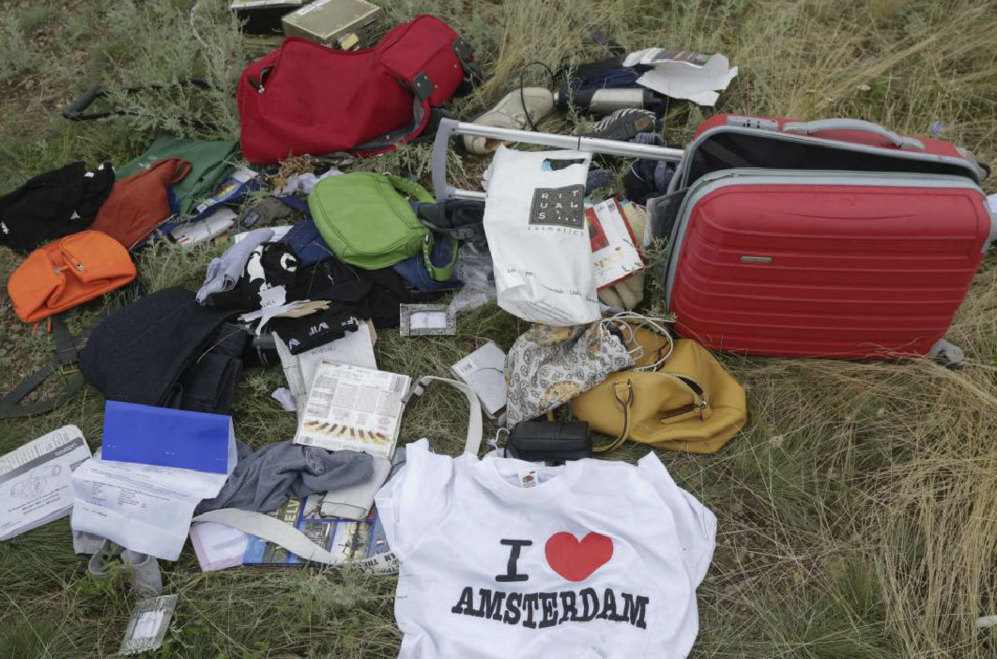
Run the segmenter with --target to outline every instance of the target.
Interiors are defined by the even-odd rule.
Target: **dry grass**
[[[953,372],[929,363],[871,364],[723,357],[749,391],[751,426],[718,456],[663,455],[674,477],[716,512],[721,522],[716,557],[700,592],[701,629],[694,655],[706,657],[921,658],[982,658],[997,655],[997,628],[976,630],[974,619],[997,612],[997,267],[986,264],[949,335],[968,352],[968,368]],[[525,63],[537,60],[557,69],[606,55],[591,39],[586,25],[595,25],[632,49],[652,45],[723,51],[742,69],[717,109],[807,118],[846,116],[875,120],[901,131],[924,135],[936,119],[948,125],[946,137],[969,147],[985,160],[997,160],[997,3],[962,0],[844,0],[834,3],[811,0],[567,0],[558,3],[529,0],[406,0],[389,9],[395,19],[430,10],[447,19],[472,43],[491,79],[476,94],[454,106],[458,116],[471,116],[514,86]],[[218,121],[231,137],[237,126],[231,90],[247,56],[262,53],[273,41],[239,38],[220,0],[204,0],[196,23],[209,48],[197,46],[186,21],[190,0],[81,2],[69,8],[12,0],[0,12],[0,190],[72,158],[125,160],[142,150],[158,130],[190,131],[177,118],[187,113]],[[180,608],[162,656],[393,656],[400,638],[392,622],[393,580],[332,571],[239,570],[201,575],[190,551],[165,569],[168,591],[180,593]],[[132,599],[124,583],[95,586],[69,548],[69,527],[63,521],[0,545],[0,657],[106,655],[116,650]],[[461,316],[459,338],[415,342],[384,331],[377,347],[381,367],[413,374],[445,374],[451,362],[491,337],[507,348],[525,326],[492,306]],[[96,81],[121,85],[191,76],[208,74],[219,90],[207,97],[170,93],[132,106],[148,113],[139,119],[70,126],[56,116],[64,101]],[[288,437],[295,424],[267,396],[282,380],[279,370],[249,372],[239,386],[235,423],[239,438],[255,445]],[[46,417],[0,425],[0,451],[60,425],[76,422],[95,446],[100,437],[101,399],[87,388],[68,405]],[[456,451],[465,422],[459,398],[443,391],[412,406],[402,437],[430,436],[439,450]],[[47,353],[47,338],[17,323],[5,299],[0,319],[0,385],[6,388]],[[149,288],[197,284],[214,247],[188,253],[161,247],[142,256],[143,280]],[[428,147],[414,146],[357,165],[426,178]],[[684,141],[707,111],[676,102],[666,121],[669,140]],[[451,171],[461,187],[471,187],[486,161],[452,155]],[[578,116],[545,119],[546,130],[568,130]],[[73,317],[77,327],[85,326],[104,303],[95,303]],[[0,253],[0,276],[6,276],[17,260]],[[644,451],[631,445],[612,457],[632,460]]]

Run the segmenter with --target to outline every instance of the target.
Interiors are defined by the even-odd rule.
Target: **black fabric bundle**
[[[234,314],[232,310],[198,306],[193,292],[175,287],[152,293],[106,318],[95,327],[81,356],[80,367],[85,378],[109,399],[127,402],[208,412],[226,413],[230,410],[236,380],[241,368],[241,355],[248,335],[238,326],[224,323]]]
[[[268,242],[260,245],[253,250],[245,266],[243,274],[234,289],[215,293],[210,296],[210,304],[216,307],[246,311],[260,310],[262,299],[261,295],[264,290],[281,286],[288,292],[296,285],[299,260],[287,244],[276,242]],[[286,301],[301,299],[287,295]]]
[[[446,200],[432,203],[425,202],[413,204],[418,217],[423,224],[434,231],[450,236],[461,241],[469,241],[482,251],[487,251],[487,241],[483,226],[484,202],[476,200]]]
[[[27,252],[53,240],[88,228],[112,190],[115,178],[114,171],[110,163],[105,163],[92,173],[88,173],[83,162],[73,162],[59,169],[43,173],[32,178],[19,188],[0,197],[0,243],[20,252]]]
[[[335,258],[329,258],[299,272],[294,289],[289,292],[289,299],[327,300],[331,302],[329,313],[354,315],[359,319],[370,319],[376,328],[395,328],[399,326],[399,305],[403,303],[418,303],[436,299],[439,294],[422,294],[408,288],[403,278],[392,268],[369,270],[358,268],[342,262]],[[309,316],[296,319],[281,319],[283,330],[297,323],[300,328],[310,325]]]

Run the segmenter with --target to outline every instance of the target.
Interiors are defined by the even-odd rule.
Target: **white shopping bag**
[[[588,324],[601,318],[596,292],[589,233],[584,214],[584,190],[591,154],[573,151],[529,152],[511,150],[500,145],[485,176],[486,200],[484,226],[493,261],[499,307],[525,320],[557,326]]]

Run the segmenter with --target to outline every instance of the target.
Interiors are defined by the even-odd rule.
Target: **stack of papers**
[[[196,505],[203,499],[215,497],[234,468],[237,458],[231,417],[110,401],[105,406],[103,454],[85,461],[72,475],[74,499],[71,523],[73,530],[96,534],[129,549],[167,560],[177,560],[186,539]]]
[[[675,99],[687,99],[704,106],[714,106],[719,97],[719,91],[725,90],[738,72],[737,67],[731,67],[728,58],[721,54],[708,55],[686,51],[670,51],[660,48],[650,48],[630,53],[625,59],[623,64],[627,67],[650,67],[642,76],[637,79],[637,83],[659,93]]]
[[[298,410],[303,410],[317,367],[324,361],[344,364],[377,370],[376,358],[373,348],[376,338],[372,325],[368,323],[361,323],[356,332],[349,332],[344,337],[293,356],[287,345],[276,335],[274,335],[276,348],[281,361],[289,389],[297,405]]]
[[[80,429],[73,425],[67,425],[30,442],[16,450],[0,457],[0,540],[6,540],[54,520],[67,516],[73,504],[72,472],[92,455]]]

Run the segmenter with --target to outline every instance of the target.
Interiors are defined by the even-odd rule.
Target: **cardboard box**
[[[283,26],[285,35],[302,37],[332,47],[339,47],[347,50],[372,47],[382,35],[381,19],[383,15],[381,8],[363,0],[318,0],[283,17]]]
[[[282,19],[285,15],[305,6],[310,0],[233,0],[229,7],[230,11],[235,12],[240,22],[242,31],[248,34],[262,35],[275,34],[280,34],[282,30]]]

